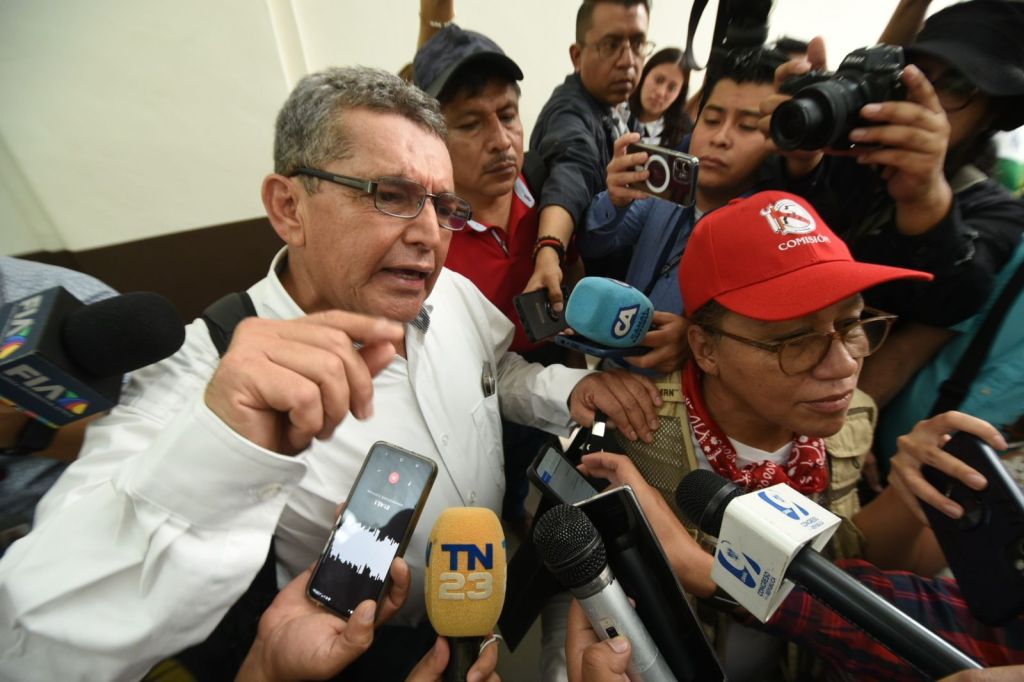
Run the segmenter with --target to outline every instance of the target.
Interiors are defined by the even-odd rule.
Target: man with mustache
[[[564,355],[558,346],[530,342],[516,313],[513,298],[523,291],[533,272],[533,257],[538,234],[538,208],[534,193],[541,181],[534,174],[524,173],[523,130],[519,112],[521,69],[487,36],[449,24],[419,50],[414,61],[414,83],[438,100],[449,131],[447,145],[452,161],[456,193],[468,200],[474,211],[466,229],[453,234],[444,266],[467,277],[516,327],[510,350],[547,365]],[[505,421],[503,425],[503,448],[505,455],[506,492],[502,516],[524,530],[527,523],[524,501],[529,489],[525,469],[547,435],[539,430]]]
[[[532,255],[537,236],[538,212],[533,190],[524,174],[523,129],[519,111],[521,68],[488,37],[450,23],[417,52],[414,62],[414,80],[419,87],[438,100],[449,131],[447,144],[452,161],[456,193],[470,202],[474,214],[466,229],[454,234],[444,266],[469,278],[517,327],[511,349],[517,353],[536,351],[540,345],[530,343],[514,310],[513,297],[522,292],[532,273]]]

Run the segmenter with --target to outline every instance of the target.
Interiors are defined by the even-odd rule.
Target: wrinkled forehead
[[[345,118],[345,134],[349,136],[351,155],[341,162],[348,174],[360,174],[366,177],[406,177],[420,183],[430,191],[451,191],[453,187],[451,160],[444,140],[434,132],[414,121],[398,114],[365,110],[356,110],[349,113]]]

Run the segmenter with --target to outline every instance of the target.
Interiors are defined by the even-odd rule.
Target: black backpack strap
[[[230,609],[207,639],[179,653],[163,665],[177,669],[184,668],[185,674],[198,682],[229,680],[234,678],[256,636],[260,617],[273,600],[277,593],[275,544],[272,537],[266,559],[248,588]],[[246,317],[257,316],[251,297],[245,292],[229,293],[211,304],[200,317],[206,324],[213,342],[221,357],[226,352],[237,324]],[[155,669],[145,678],[146,682],[156,682]]]
[[[954,370],[939,388],[939,396],[931,409],[930,416],[951,410],[958,409],[967,395],[978,372],[988,357],[991,346],[1009,310],[1020,294],[1024,283],[1024,262],[1022,262],[1007,282]]]
[[[222,357],[229,345],[235,328],[240,321],[246,317],[253,317],[258,316],[251,298],[247,292],[234,292],[226,295],[216,301],[206,308],[201,317],[208,328],[212,341]]]

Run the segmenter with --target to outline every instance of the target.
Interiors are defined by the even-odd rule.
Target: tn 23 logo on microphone
[[[448,570],[438,573],[438,583],[437,598],[445,600],[482,600],[490,598],[494,592],[494,576],[492,572],[494,567],[494,545],[488,542],[482,548],[474,544],[451,544],[440,544],[441,555],[448,554]],[[459,567],[459,555],[465,555],[464,572]],[[428,569],[432,549],[428,546],[427,553]]]

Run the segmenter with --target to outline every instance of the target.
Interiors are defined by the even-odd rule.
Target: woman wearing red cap
[[[653,444],[618,442],[643,475],[674,506],[675,487],[685,474],[697,468],[709,469],[751,490],[785,482],[845,519],[827,549],[833,558],[860,557],[864,552],[862,531],[850,522],[860,507],[856,489],[864,459],[871,445],[876,411],[872,399],[856,388],[863,360],[882,345],[894,317],[865,307],[861,293],[877,285],[903,279],[929,280],[928,273],[854,261],[845,243],[832,232],[804,199],[784,192],[760,192],[707,214],[696,226],[680,265],[680,282],[692,358],[683,369],[658,383],[664,403],[659,418],[662,424]],[[728,637],[718,639],[730,679],[755,678],[778,653],[772,640],[742,628],[730,628]],[[584,459],[590,475],[614,477],[615,456],[601,454]],[[887,563],[904,559],[889,555]]]

